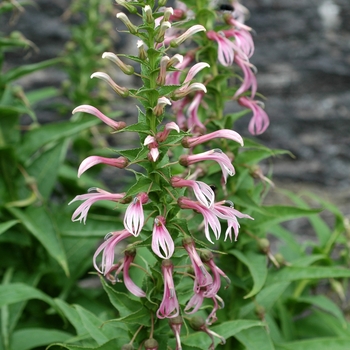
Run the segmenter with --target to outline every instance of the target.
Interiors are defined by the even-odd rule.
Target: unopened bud
[[[191,318],[189,323],[190,323],[191,328],[197,331],[201,330],[205,325],[206,323],[204,318],[199,316],[195,316]]]
[[[152,10],[150,6],[148,5],[147,4],[144,8],[144,14],[146,21],[146,22],[150,24],[154,22],[154,19],[152,14]]]
[[[109,75],[105,73],[101,72],[96,72],[91,75],[91,78],[97,78],[103,80],[109,84],[117,94],[123,97],[127,97],[129,95],[129,91],[127,88],[123,87],[121,87],[115,83]]]
[[[170,16],[174,14],[174,11],[172,7],[168,7],[164,10],[163,21],[169,21],[170,17]]]
[[[125,13],[120,12],[115,16],[122,21],[129,30],[130,33],[132,34],[136,34],[138,31],[138,27],[131,23],[131,22],[128,17],[127,17]]]
[[[165,31],[171,28],[171,23],[167,21],[164,21],[164,23],[163,21],[159,27],[159,31],[155,39],[156,42],[158,43],[162,43],[164,41]]]
[[[145,50],[144,46],[144,42],[142,40],[138,40],[137,43],[137,47],[139,51],[139,55],[138,55],[140,59],[145,60],[146,60],[147,56],[147,52]]]
[[[207,262],[213,259],[213,253],[208,250],[202,250],[200,253],[201,260],[204,262]]]
[[[130,244],[128,245],[127,245],[124,251],[124,253],[126,256],[130,256],[135,257],[136,255],[136,250],[134,246]]]
[[[147,339],[144,343],[145,350],[158,350],[158,346],[159,346],[157,341],[156,340],[152,338],[153,339]]]
[[[128,75],[132,75],[134,72],[134,68],[130,65],[125,64],[124,62],[120,60],[118,56],[113,53],[109,52],[105,52],[104,54],[103,52],[102,58],[106,58],[116,64],[124,73]]]
[[[134,350],[134,349],[133,345],[129,344],[126,344],[122,346],[121,350]]]
[[[255,313],[260,319],[264,319],[266,311],[264,307],[261,305],[256,305],[255,309]]]
[[[275,259],[279,265],[285,265],[286,263],[286,262],[282,254],[278,253],[274,256],[275,258]]]
[[[260,250],[265,253],[268,253],[270,248],[270,244],[269,240],[265,238],[262,238],[258,240],[258,245]]]

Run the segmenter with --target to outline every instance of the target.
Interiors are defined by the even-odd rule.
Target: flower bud
[[[121,349],[122,350],[134,350],[134,349],[133,345],[129,344],[124,344]]]
[[[269,240],[265,238],[262,238],[258,240],[258,245],[260,250],[265,253],[268,253],[270,248],[270,244]]]
[[[136,34],[138,31],[138,27],[131,23],[131,22],[128,17],[127,17],[125,13],[121,12],[117,14],[116,17],[122,21],[129,30],[130,33],[132,34]]]
[[[102,58],[106,58],[108,59],[117,65],[123,72],[124,73],[128,75],[132,75],[134,72],[134,68],[130,65],[128,65],[123,62],[113,53],[109,52],[105,52],[104,54],[103,52]]]
[[[152,10],[150,6],[148,5],[147,4],[144,8],[144,14],[146,21],[146,22],[150,24],[154,22],[154,19],[152,14]]]
[[[166,30],[171,28],[171,23],[167,21],[163,21],[165,22],[162,22],[159,28],[159,31],[155,39],[156,42],[158,43],[162,43],[164,40],[164,38]]]
[[[140,59],[145,60],[147,59],[147,52],[145,50],[144,46],[144,42],[142,40],[138,40],[137,43],[137,47],[139,51],[139,55],[138,55]]]
[[[158,346],[159,346],[157,341],[156,340],[152,338],[153,339],[147,339],[144,343],[145,350],[158,350]]]
[[[205,325],[206,323],[204,318],[199,316],[195,316],[190,319],[190,324],[191,328],[197,331],[201,330]]]

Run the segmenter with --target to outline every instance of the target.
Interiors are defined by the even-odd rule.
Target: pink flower
[[[154,224],[152,236],[152,249],[154,253],[158,256],[163,259],[169,259],[173,255],[175,247],[174,248],[174,243],[172,239],[170,234],[165,226],[165,219],[161,216],[157,216],[154,221]]]
[[[196,197],[196,198],[200,203],[208,208],[212,207],[213,204],[215,199],[215,195],[214,192],[211,187],[206,184],[206,183],[199,181],[183,179],[183,178],[177,176],[173,176],[171,179],[171,183],[173,187],[179,187],[177,188],[187,187],[192,188]]]
[[[101,163],[109,165],[116,167],[120,169],[124,168],[128,165],[128,161],[127,158],[123,157],[114,158],[114,159],[97,156],[91,156],[87,158],[83,160],[83,161],[80,165],[78,171],[78,177],[79,177],[87,170],[93,166]]]
[[[127,238],[132,236],[131,233],[126,230],[119,231],[113,232],[106,236],[107,239],[98,247],[93,257],[93,263],[96,270],[101,274],[106,275],[110,272],[112,268],[114,263],[115,253],[115,248],[118,243]],[[97,256],[102,252],[103,251],[102,255],[102,259],[101,268],[98,267],[96,260]]]
[[[164,281],[164,290],[163,299],[157,312],[157,317],[161,319],[166,318],[173,318],[179,316],[179,304],[176,296],[174,284],[172,275],[174,266],[170,260],[167,259],[162,261],[162,270]]]
[[[205,132],[206,128],[202,122],[200,120],[198,116],[198,110],[202,101],[204,96],[204,91],[200,91],[195,94],[195,95],[191,103],[188,108],[187,113],[188,118],[187,122],[187,126],[189,130],[191,130],[195,132]]]
[[[246,214],[244,214],[233,208],[233,202],[225,200],[214,204],[213,209],[214,214],[220,218],[227,220],[228,227],[225,234],[225,241],[228,236],[232,242],[232,228],[234,231],[235,237],[235,241],[237,241],[240,226],[238,222],[237,218],[247,218],[253,220],[253,218]]]
[[[130,277],[129,272],[130,266],[134,259],[136,254],[136,250],[134,248],[125,251],[123,274],[124,283],[127,289],[133,294],[138,297],[145,297],[146,293],[142,290],[134,283]]]
[[[74,212],[72,216],[72,221],[83,221],[85,225],[86,221],[88,212],[92,204],[93,204],[97,201],[104,200],[119,202],[125,197],[125,193],[113,194],[98,188],[91,188],[88,192],[94,191],[98,191],[95,193],[89,193],[81,195],[76,196],[69,204],[69,205],[74,202],[80,200],[85,202],[80,205]]]
[[[185,209],[191,209],[197,211],[203,215],[204,223],[204,227],[205,235],[209,242],[214,243],[210,237],[210,233],[209,229],[211,228],[214,234],[216,239],[220,239],[221,230],[221,226],[219,221],[216,215],[211,209],[204,206],[198,202],[193,201],[185,197],[180,197],[178,201],[180,208]]]
[[[124,225],[125,229],[135,236],[138,236],[144,224],[143,204],[147,203],[148,199],[148,195],[145,193],[141,193],[136,196],[128,207],[125,213],[124,221]]]
[[[213,259],[213,255],[210,251],[206,250],[201,252],[201,258],[202,260],[210,269],[214,278],[213,277],[213,282],[211,285],[207,286],[207,288],[204,293],[204,297],[211,298],[215,297],[219,290],[221,286],[221,282],[220,277],[221,276],[225,279],[228,285],[230,284],[230,280],[224,272],[218,267],[216,265]]]
[[[251,95],[252,99],[255,95],[257,90],[257,82],[256,77],[253,71],[252,70],[256,69],[253,65],[246,61],[241,59],[237,54],[235,58],[235,63],[242,69],[244,76],[243,82],[234,95],[234,97],[236,97],[242,94],[247,91],[250,87],[251,89]]]
[[[220,165],[225,183],[227,182],[227,175],[233,176],[235,174],[235,170],[230,160],[227,155],[223,153],[220,149],[214,149],[209,151],[193,155],[184,155],[180,156],[179,163],[184,166],[188,166],[195,163],[206,160],[211,160],[215,161]]]
[[[94,115],[106,124],[116,130],[119,130],[125,128],[126,124],[125,122],[121,121],[122,122],[117,122],[111,119],[105,115],[96,108],[92,106],[88,105],[82,105],[77,107],[73,110],[72,114],[74,114],[78,112],[82,112]]]
[[[195,247],[195,243],[193,239],[188,237],[188,238],[183,239],[182,243],[190,258],[195,275],[194,287],[193,289],[195,294],[199,294],[201,288],[207,287],[213,283],[213,279],[206,269],[202,261],[197,252]],[[197,305],[202,296],[198,296],[199,300],[193,300],[193,304]]]
[[[158,145],[154,136],[148,135],[144,141],[144,145],[146,146],[147,145],[149,149],[149,160],[153,162],[156,162],[159,156],[159,152]]]
[[[217,138],[224,138],[232,140],[236,142],[237,142],[243,146],[243,140],[241,136],[236,132],[232,130],[227,129],[223,129],[205,135],[194,137],[184,137],[182,141],[182,146],[187,148],[191,148],[208,141]]]
[[[249,97],[243,96],[238,99],[239,104],[252,110],[253,114],[253,116],[249,124],[248,129],[251,134],[256,135],[262,134],[267,128],[269,125],[269,119],[267,113],[262,109],[260,101],[253,100]]]
[[[207,35],[208,39],[212,40],[217,42],[218,46],[218,59],[220,63],[224,66],[230,66],[233,64],[234,56],[234,50],[236,49],[236,45],[231,41],[227,38],[226,38],[224,33],[222,32],[217,33],[217,32],[211,30],[207,32]]]
[[[249,31],[245,30],[238,30],[233,28],[228,30],[223,31],[225,35],[227,38],[234,37],[236,46],[239,50],[237,52],[239,55],[241,52],[241,58],[249,58],[253,55],[254,51],[254,44],[251,33]]]
[[[172,130],[174,130],[178,132],[179,134],[180,130],[180,129],[178,125],[174,122],[170,122],[166,124],[164,130],[156,135],[156,140],[159,142],[164,142],[167,138]]]
[[[183,69],[185,69],[194,58],[193,52],[190,51],[184,56],[182,61],[178,63],[174,66],[177,70],[178,71],[168,72],[166,80],[166,85],[180,85],[180,76]]]

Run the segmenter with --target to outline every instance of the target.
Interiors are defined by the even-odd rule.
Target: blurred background
[[[345,215],[350,215],[350,208],[348,204],[350,197],[350,1],[344,0],[241,0],[250,11],[250,17],[246,23],[254,29],[256,50],[251,62],[258,68],[258,90],[266,99],[266,108],[271,120],[271,125],[264,135],[259,136],[260,141],[270,147],[288,149],[293,153],[294,157],[284,156],[264,165],[264,173],[273,167],[274,181],[279,186],[297,191],[306,189],[315,192],[339,205]],[[37,62],[62,55],[69,41],[73,39],[68,46],[74,50],[74,37],[72,38],[71,26],[85,20],[86,14],[68,11],[73,1],[63,0],[37,0],[25,7],[25,12],[9,15],[7,21],[0,24],[0,30],[4,32],[19,30],[33,43],[33,47],[25,52],[17,51],[6,55],[6,69],[20,64]],[[69,85],[69,76],[65,70],[58,67],[53,67],[41,70],[19,80],[25,91],[44,87]],[[112,0],[100,2],[111,5],[105,6],[106,18],[110,23],[110,42],[105,43],[109,51],[121,52],[134,49],[134,45],[123,38],[123,34],[115,30],[118,24],[115,16],[117,9]],[[67,110],[55,110],[55,98],[37,106],[36,112],[41,123],[71,118],[70,107],[67,97]],[[135,115],[135,108],[120,98],[116,107],[130,116]],[[236,127],[245,136],[249,136],[246,128],[249,118],[243,118]],[[96,60],[99,60],[103,51],[96,48]],[[132,83],[119,80],[120,85]],[[60,103],[65,103],[64,97],[60,97]],[[120,75],[120,79],[125,79],[125,75]]]

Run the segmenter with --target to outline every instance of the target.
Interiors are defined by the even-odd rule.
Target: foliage
[[[337,208],[312,194],[296,194],[284,191],[286,205],[266,205],[266,198],[273,184],[271,179],[263,174],[259,165],[263,160],[287,153],[282,150],[271,150],[254,140],[244,139],[244,147],[239,147],[240,137],[229,133],[235,121],[251,111],[226,114],[225,104],[240,89],[240,71],[217,62],[218,44],[201,30],[179,45],[167,40],[170,11],[152,3],[117,2],[143,19],[138,27],[119,15],[131,34],[143,41],[131,55],[124,54],[117,57],[135,62],[132,67],[113,58],[121,70],[139,78],[140,88],[129,89],[109,83],[122,99],[127,95],[138,105],[138,121],[129,126],[102,116],[91,106],[78,108],[78,112],[88,112],[99,118],[93,118],[82,113],[69,121],[40,125],[35,114],[35,103],[59,93],[54,89],[34,91],[26,94],[15,83],[22,76],[58,63],[59,59],[13,68],[1,74],[0,87],[1,132],[0,137],[0,201],[1,280],[0,289],[1,327],[0,350],[41,349],[50,344],[49,349],[120,349],[127,344],[132,348],[148,348],[147,340],[157,339],[159,349],[180,349],[174,325],[183,325],[181,332],[182,349],[324,349],[347,349],[350,338],[350,329],[342,307],[346,302],[347,281],[349,277],[349,225]],[[94,144],[90,131],[101,121],[115,128],[114,132],[138,133],[139,144],[129,149],[109,149],[120,158],[112,158],[118,175],[130,172],[134,181],[130,184],[130,176],[120,176],[123,193],[116,195],[101,189],[104,185],[92,176],[99,173],[92,166],[109,161],[104,158],[87,158],[80,167],[81,178],[75,179],[75,162],[87,148],[92,155]],[[97,45],[92,31],[102,19],[97,11],[98,2],[92,1],[86,9],[87,22],[73,32],[73,36],[87,45],[82,51],[67,51],[65,59],[71,82],[67,94],[73,103],[91,104],[107,102],[102,98],[92,102],[90,93],[96,89],[85,81],[96,67],[90,54],[104,49],[105,45]],[[188,14],[192,9],[197,17],[184,21],[172,17],[172,26],[182,33],[196,25],[204,26],[208,32],[217,26],[222,30],[229,30],[229,18],[203,1],[186,1]],[[199,205],[190,190],[176,185],[175,178],[201,180],[200,190],[207,183],[215,187],[215,205]],[[78,207],[87,209],[81,215],[73,213],[73,219],[83,221],[90,210],[86,225],[70,222],[72,209],[65,203],[87,187],[94,187],[87,196],[111,200]],[[189,162],[209,150],[219,148],[228,155],[235,168],[235,175],[224,182],[222,174],[228,168],[217,161]],[[17,33],[0,38],[1,63],[7,50],[28,46],[28,41]],[[199,273],[215,274],[219,269],[228,285],[211,295],[212,283],[200,284]],[[205,213],[226,209],[235,214],[234,218],[221,215],[220,229],[209,227],[205,236]],[[314,233],[311,239],[289,229],[288,221],[305,217]],[[193,61],[182,69],[178,81],[170,84],[168,79],[179,70],[176,60],[168,64],[177,52]],[[93,250],[107,232],[111,232],[99,248],[104,251],[101,266],[96,252],[94,260],[101,273],[91,275]],[[187,142],[198,142],[199,130],[206,135],[225,129],[225,136],[208,139],[187,150]],[[175,323],[176,306],[162,314],[160,304],[173,302],[177,298],[182,319]],[[198,119],[190,126],[191,103],[206,90],[202,103],[196,106]],[[185,81],[189,69],[197,62],[209,62],[211,67],[201,66],[202,71]],[[197,271],[189,247],[194,241],[202,263]],[[31,115],[33,122],[24,132],[19,129],[23,114]],[[195,316],[188,313],[193,297],[202,298]],[[124,235],[130,244],[126,248],[119,244],[114,257],[114,242]],[[248,88],[234,100],[255,96]],[[171,289],[171,297],[163,297],[165,283]],[[332,222],[323,218],[324,211],[334,218]],[[230,225],[237,240],[230,242]],[[172,237],[160,243],[167,230]],[[170,123],[175,118],[180,130]],[[118,272],[123,273],[123,283],[118,278]],[[104,75],[96,74],[96,78],[106,80]],[[250,131],[260,133],[258,125]],[[166,110],[167,100],[174,105]],[[183,126],[182,111],[187,119]],[[75,2],[80,12],[82,3]],[[184,98],[188,103],[179,107]],[[223,154],[215,150],[211,155]]]

